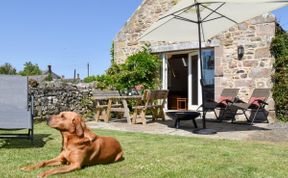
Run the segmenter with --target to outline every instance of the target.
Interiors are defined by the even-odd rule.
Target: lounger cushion
[[[219,105],[220,103],[225,105],[225,107],[228,103],[227,100],[231,101],[233,97],[229,96],[220,96],[219,99]]]
[[[249,104],[254,105],[258,107],[260,106],[260,102],[259,104],[258,100],[264,101],[266,98],[267,97],[251,97],[249,101]]]

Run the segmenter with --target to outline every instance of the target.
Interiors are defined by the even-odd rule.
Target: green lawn
[[[65,177],[70,178],[74,177],[101,178],[115,178],[119,177],[128,178],[169,178],[216,177],[223,178],[229,177],[233,178],[242,177],[288,177],[288,145],[267,143],[257,143],[242,141],[234,141],[198,138],[188,137],[157,135],[98,130],[96,128],[95,132],[99,135],[107,135],[115,137],[119,140],[125,152],[125,160],[114,164],[93,166],[74,172],[66,174],[53,176],[51,177]],[[9,177],[13,178],[20,177],[34,177],[41,172],[51,168],[44,168],[30,172],[23,172],[19,170],[19,167],[55,157],[59,153],[61,144],[61,138],[58,132],[42,123],[35,126],[35,147],[31,146],[30,141],[26,140],[0,140],[0,177]]]

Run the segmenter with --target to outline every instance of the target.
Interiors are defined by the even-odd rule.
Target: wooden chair
[[[134,111],[132,119],[132,123],[136,123],[137,117],[140,116],[141,121],[143,125],[146,125],[146,114],[147,110],[151,110],[152,112],[152,119],[154,120],[158,118],[162,118],[162,120],[165,120],[164,107],[168,94],[168,90],[145,90],[141,101],[137,103],[135,107],[133,107]]]
[[[255,89],[254,89],[252,94],[248,102],[243,102],[245,101],[240,100],[237,102],[232,104],[230,107],[234,109],[242,111],[245,116],[246,120],[252,125],[254,122],[256,117],[259,112],[263,112],[265,116],[265,118],[269,123],[267,116],[268,116],[268,112],[265,110],[265,106],[269,104],[266,102],[270,94],[270,88],[257,88]],[[250,111],[250,117],[248,117],[247,112],[248,111]],[[232,120],[232,121],[233,122],[235,119]]]
[[[93,95],[92,97],[95,102],[95,111],[96,109],[95,119],[96,123],[98,120],[104,120],[104,122],[108,122],[110,117],[110,112],[107,112],[107,108],[111,108],[111,105],[113,105],[113,107],[119,107],[122,105],[119,103],[112,103],[111,100],[107,99],[108,98],[112,96],[120,96],[120,93],[116,90],[96,90],[92,93]],[[97,98],[101,98],[102,99],[97,99]]]

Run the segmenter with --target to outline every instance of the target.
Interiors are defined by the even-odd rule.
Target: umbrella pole
[[[204,104],[203,87],[204,84],[203,81],[204,74],[203,69],[202,52],[202,43],[201,34],[202,36],[201,31],[201,20],[200,13],[199,4],[196,5],[197,11],[197,17],[198,21],[197,19],[198,32],[199,48],[198,47],[199,52],[200,66],[201,76],[200,81],[202,93],[201,97],[202,101],[203,111],[203,127],[205,130],[206,126],[206,112],[204,115]]]
[[[196,3],[195,8],[196,6],[197,18],[198,31],[199,45],[199,52],[200,66],[201,76],[200,81],[202,93],[202,104],[203,112],[202,116],[203,128],[201,129],[197,129],[192,133],[201,134],[215,134],[217,133],[216,130],[212,129],[207,129],[206,126],[206,115],[204,103],[203,87],[204,85],[203,81],[204,73],[203,69],[202,52],[202,47],[201,40],[202,42],[201,35],[201,22],[202,24],[200,13],[200,7],[199,9],[200,3]]]

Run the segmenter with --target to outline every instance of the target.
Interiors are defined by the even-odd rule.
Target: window
[[[215,69],[214,60],[214,50],[212,49],[206,49],[202,51],[203,70],[203,84],[206,85],[214,85],[214,67]]]

